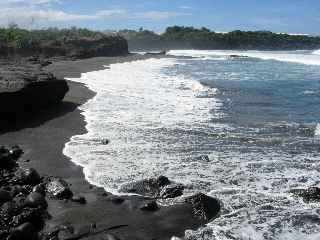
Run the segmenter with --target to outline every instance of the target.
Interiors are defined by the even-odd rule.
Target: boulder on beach
[[[217,217],[220,211],[221,207],[220,202],[219,200],[201,193],[196,194],[189,197],[185,198],[185,202],[192,205],[193,213],[197,218],[206,222],[207,222],[216,217]]]

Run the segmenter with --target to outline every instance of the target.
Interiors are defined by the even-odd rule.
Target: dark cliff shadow
[[[1,114],[0,119],[0,135],[4,134],[9,132],[18,131],[25,128],[32,128],[40,126],[46,122],[51,120],[62,116],[71,112],[75,111],[80,104],[75,103],[67,101],[64,101],[59,104],[55,104],[50,106],[48,106],[44,109],[32,112],[21,112],[11,116],[6,116],[3,114]]]

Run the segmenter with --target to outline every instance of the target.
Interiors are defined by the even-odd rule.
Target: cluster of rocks
[[[20,168],[17,162],[23,152],[18,146],[10,148],[0,147],[0,239],[17,240],[23,239],[34,240],[40,239],[39,233],[44,226],[45,222],[50,216],[47,210],[48,204],[46,198],[63,199],[68,199],[76,201],[80,203],[85,203],[84,197],[73,197],[73,194],[68,185],[63,179],[51,177],[41,177],[35,169],[29,168]],[[43,235],[41,239],[50,239]]]
[[[179,197],[183,195],[184,187],[182,184],[178,184],[171,181],[165,176],[161,176],[157,178],[150,178],[125,184],[120,187],[119,192],[126,193],[132,193],[137,194],[153,199],[144,203],[140,208],[141,210],[154,211],[159,209],[156,199],[170,199]],[[218,216],[221,208],[221,204],[219,200],[201,193],[198,193],[191,196],[186,197],[182,199],[182,202],[191,205],[194,216],[198,218],[203,222],[207,222],[212,219]]]
[[[27,59],[21,59],[18,61],[1,60],[0,69],[0,114],[6,118],[14,118],[18,115],[22,116],[28,113],[38,111],[50,105],[60,103],[69,89],[66,81],[62,79],[58,79],[51,73],[43,70],[43,67],[48,65],[52,62],[36,57],[31,57]]]

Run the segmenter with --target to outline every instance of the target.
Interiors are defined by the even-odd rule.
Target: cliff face
[[[52,74],[41,70],[40,65],[20,63],[18,64],[5,64],[0,67],[0,110],[1,120],[8,119],[15,119],[22,116],[32,114],[44,108],[61,102],[68,90],[68,86],[66,81],[55,78]]]

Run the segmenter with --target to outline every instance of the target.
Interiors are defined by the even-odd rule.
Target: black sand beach
[[[138,207],[143,201],[141,197],[125,197],[125,201],[121,204],[115,204],[111,195],[105,193],[103,189],[91,186],[84,178],[82,168],[72,163],[62,152],[65,144],[71,136],[85,133],[85,121],[80,111],[77,107],[93,97],[94,93],[81,84],[69,81],[70,89],[62,104],[53,108],[42,111],[31,119],[27,121],[22,121],[9,128],[5,127],[1,129],[0,141],[1,145],[18,145],[22,147],[25,153],[19,163],[23,167],[31,167],[37,169],[41,175],[57,176],[63,178],[71,184],[71,188],[75,195],[85,196],[88,204],[82,205],[70,202],[49,200],[49,212],[53,218],[46,223],[46,230],[61,224],[70,223],[78,229],[83,229],[93,224],[97,226],[97,230],[115,226],[123,226],[112,231],[122,239],[169,239],[173,236],[183,236],[186,229],[195,229],[201,224],[192,214],[191,206],[184,204],[171,207],[161,207],[157,212],[143,212]],[[145,58],[140,56],[131,55],[127,57],[95,58],[85,60],[56,62],[46,69],[52,72],[58,77],[79,77],[80,73],[102,69],[104,65],[108,65],[112,63],[130,61]],[[81,239],[103,239],[100,234]],[[25,162],[28,158],[31,162]]]

